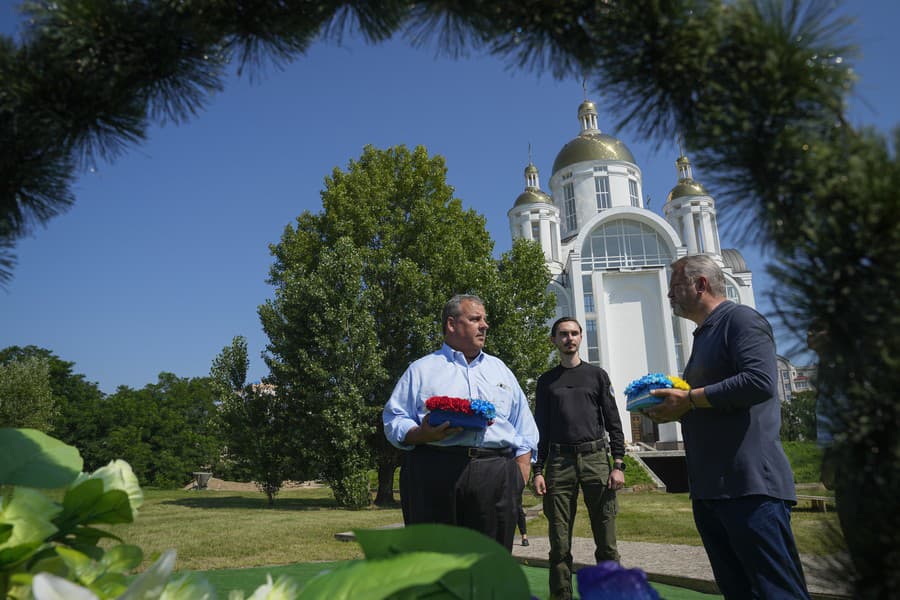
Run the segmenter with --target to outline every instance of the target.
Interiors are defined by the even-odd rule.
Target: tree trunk
[[[388,451],[379,452],[378,463],[378,487],[374,503],[378,506],[396,506],[393,491],[393,485],[394,475],[397,465],[397,461],[396,452]]]

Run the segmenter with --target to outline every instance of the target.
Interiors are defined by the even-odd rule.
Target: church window
[[[599,351],[599,342],[597,332],[597,321],[594,319],[586,319],[585,332],[587,338],[588,356],[588,361],[593,364],[599,364],[600,360]]]
[[[566,220],[567,230],[572,231],[577,228],[577,218],[575,206],[574,184],[568,183],[563,186],[564,194],[564,205]]]
[[[585,313],[590,314],[595,312],[595,308],[594,299],[592,278],[590,274],[582,276],[584,304]]]
[[[540,242],[540,222],[536,221],[531,221],[531,232],[532,240]]]
[[[665,266],[672,262],[672,257],[664,241],[652,227],[643,223],[629,219],[617,219],[608,222],[593,230],[582,250],[582,268],[586,271],[616,268],[629,268],[647,266]]]
[[[597,208],[598,212],[607,209],[611,207],[611,201],[608,175],[594,175]]]
[[[727,299],[737,304],[740,304],[740,298],[738,289],[733,284],[728,281],[726,281],[725,287],[726,291],[726,295]]]
[[[637,182],[633,179],[628,179],[629,187],[629,192],[631,204],[634,207],[640,207],[640,201],[638,191]]]

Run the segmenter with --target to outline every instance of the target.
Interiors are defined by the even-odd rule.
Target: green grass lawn
[[[145,489],[145,503],[133,524],[109,526],[109,530],[127,542],[141,546],[146,554],[145,567],[153,555],[174,547],[178,553],[178,568],[198,571],[363,558],[357,544],[335,540],[334,534],[357,528],[372,528],[403,522],[399,508],[350,511],[337,508],[328,488],[304,488],[285,491],[278,495],[275,508],[267,508],[264,495],[257,492],[188,491]],[[642,493],[619,494],[618,538],[622,540],[701,545],[691,514],[690,501],[686,494]],[[841,546],[829,533],[837,524],[835,512],[816,513],[807,507],[798,507],[793,514],[792,521],[800,552],[814,554],[830,554]],[[576,516],[575,535],[591,537],[586,508],[582,504]],[[529,535],[547,535],[547,522],[542,516],[529,521]],[[529,492],[525,494],[525,504],[537,504],[541,500]]]

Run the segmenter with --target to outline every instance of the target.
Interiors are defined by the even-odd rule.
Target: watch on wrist
[[[627,466],[625,462],[623,461],[616,461],[614,464],[614,469],[619,470],[623,472],[626,470]]]

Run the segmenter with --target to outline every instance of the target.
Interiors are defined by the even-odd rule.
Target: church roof
[[[734,273],[741,273],[748,272],[749,269],[741,253],[736,249],[722,249],[721,253],[723,260],[725,266],[731,268]]]
[[[528,204],[534,204],[541,203],[552,204],[552,201],[549,195],[538,189],[530,188],[526,188],[526,190],[518,196],[513,206],[520,206]]]
[[[692,179],[684,179],[674,186],[667,197],[667,201],[687,196],[709,196],[708,192],[702,184]]]
[[[579,162],[595,160],[618,160],[625,161],[635,164],[634,156],[624,143],[612,136],[597,132],[590,133],[583,132],[564,146],[558,154],[554,162],[552,172],[556,173],[560,170]]]

